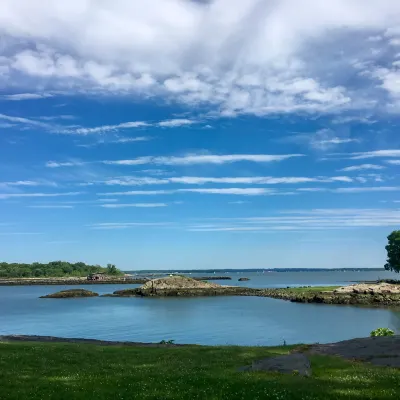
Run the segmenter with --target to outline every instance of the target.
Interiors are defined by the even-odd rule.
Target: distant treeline
[[[46,264],[37,262],[31,264],[17,263],[12,263],[0,262],[0,277],[5,278],[10,278],[47,277],[79,277],[86,276],[92,273],[104,272],[110,275],[122,275],[123,273],[112,264],[108,264],[106,268],[102,267],[99,265],[88,265],[82,262],[73,263],[62,261],[53,261]]]

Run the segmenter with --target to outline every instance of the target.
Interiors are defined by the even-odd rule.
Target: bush
[[[388,336],[392,336],[394,335],[394,331],[388,328],[379,328],[377,329],[372,331],[370,335],[371,337]]]

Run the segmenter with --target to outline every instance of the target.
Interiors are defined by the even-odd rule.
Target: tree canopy
[[[102,272],[111,275],[120,275],[123,273],[114,266],[116,265],[108,264],[107,268],[102,267],[99,265],[88,265],[82,262],[73,263],[62,261],[53,261],[48,263],[41,263],[35,262],[31,264],[19,263],[12,263],[0,262],[0,277],[14,278],[23,277],[79,277],[86,276],[92,273]]]
[[[387,255],[387,262],[385,265],[385,270],[390,270],[396,272],[400,272],[400,230],[392,232],[387,238],[388,239],[388,243],[386,247]]]

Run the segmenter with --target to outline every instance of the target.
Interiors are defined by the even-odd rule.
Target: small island
[[[65,290],[61,291],[51,294],[39,297],[42,298],[54,298],[58,299],[65,298],[74,298],[93,297],[97,297],[100,295],[99,294],[88,290],[82,289],[68,289],[70,290]]]
[[[178,297],[205,296],[228,295],[237,295],[242,294],[243,288],[231,286],[224,286],[217,284],[199,280],[183,276],[174,276],[154,279],[147,282],[139,288],[120,290],[116,291],[111,295],[105,295],[109,297],[148,297],[153,296],[162,297],[173,296]]]
[[[250,281],[250,278],[244,277],[238,279],[239,282],[246,281]]]

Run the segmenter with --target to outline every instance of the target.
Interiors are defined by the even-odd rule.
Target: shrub
[[[394,335],[394,331],[388,328],[379,328],[377,329],[372,331],[370,335],[371,337],[386,336],[392,336]]]

